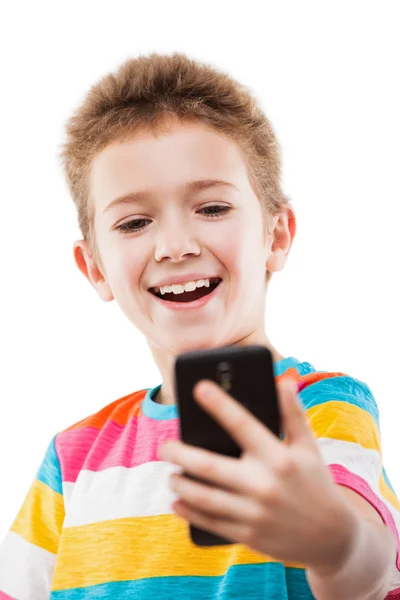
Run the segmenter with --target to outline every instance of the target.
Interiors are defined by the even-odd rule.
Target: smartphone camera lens
[[[230,382],[232,378],[232,374],[233,370],[231,365],[229,364],[231,363],[224,362],[220,362],[222,363],[218,363],[217,367],[218,373],[218,378],[223,382]]]
[[[232,370],[230,363],[226,362],[220,362],[222,363],[218,363],[218,370],[220,373],[231,372]]]

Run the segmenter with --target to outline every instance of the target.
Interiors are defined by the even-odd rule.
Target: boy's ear
[[[89,247],[89,243],[85,240],[80,240],[75,242],[73,248],[74,259],[79,269],[97,291],[102,300],[106,302],[112,301],[114,297],[107,281],[99,267],[96,263],[91,254]]]
[[[285,205],[277,218],[276,216],[274,228],[272,235],[272,243],[270,253],[266,265],[268,270],[274,272],[283,270],[287,260],[296,231],[296,218],[293,208],[289,205]]]

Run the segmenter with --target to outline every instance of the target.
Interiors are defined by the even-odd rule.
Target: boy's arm
[[[341,577],[344,585],[353,585],[361,598],[377,600],[386,598],[393,600],[400,598],[400,503],[384,469],[378,406],[370,388],[363,382],[341,373],[321,373],[316,381],[301,390],[300,395],[307,412],[308,421],[314,432],[321,455],[342,495],[367,522],[362,529],[365,541],[354,554],[356,557],[346,570],[343,565]],[[316,572],[307,570],[307,579],[310,572],[310,585],[316,590],[319,583]],[[325,584],[317,600],[324,600],[333,596],[326,588],[328,580],[325,576]],[[377,586],[382,576],[382,589],[388,582],[388,587],[375,593],[371,587],[374,576]],[[350,589],[336,596],[341,599],[353,597]],[[357,589],[364,584],[366,590],[364,597]],[[330,581],[330,586],[341,584]]]
[[[43,461],[15,520],[0,547],[0,599],[25,600],[36,598],[46,599],[50,597],[51,587],[62,527],[65,515],[62,488],[61,470],[55,446],[55,438],[53,438],[48,447]]]
[[[340,490],[346,498],[353,506],[360,517],[360,525],[358,538],[355,542],[355,546],[351,555],[337,573],[321,572],[311,568],[307,570],[307,579],[313,593],[318,600],[335,600],[339,598],[343,600],[384,600],[390,588],[391,565],[395,563],[397,548],[396,541],[393,534],[382,521],[381,517],[368,501],[351,489],[340,486]]]

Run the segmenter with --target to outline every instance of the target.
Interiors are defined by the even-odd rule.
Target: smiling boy
[[[377,404],[367,385],[343,373],[316,371],[309,363],[279,354],[265,332],[265,300],[271,274],[283,270],[297,229],[293,207],[280,189],[280,160],[278,144],[268,120],[245,88],[217,70],[177,54],[170,56],[152,55],[129,61],[96,84],[67,126],[67,139],[62,156],[71,195],[77,207],[83,239],[74,244],[75,263],[105,303],[115,299],[129,321],[145,335],[163,383],[125,396],[54,436],[30,490],[0,550],[0,598],[144,598],[207,599],[222,598],[356,599],[400,598],[399,537],[400,505],[383,468]],[[212,456],[179,443],[179,419],[173,379],[175,357],[182,352],[231,345],[242,346],[261,343],[271,350],[287,439],[282,443],[224,392],[212,385],[208,399],[198,386],[196,398],[241,444],[244,451],[240,459]],[[190,542],[188,521],[228,536],[232,545],[202,549]],[[208,480],[209,486],[194,483],[179,475],[181,467]]]
[[[91,193],[96,200],[95,230],[105,278],[89,258],[87,242],[76,242],[75,257],[82,272],[90,278],[104,301],[116,300],[126,316],[146,337],[162,377],[162,387],[158,400],[163,404],[175,403],[172,378],[175,356],[185,350],[218,346],[227,343],[262,343],[270,347],[276,361],[284,358],[271,345],[265,332],[265,277],[260,278],[260,272],[282,270],[295,230],[294,212],[289,206],[279,215],[272,218],[271,226],[276,226],[275,252],[271,252],[272,238],[265,240],[260,203],[250,184],[239,148],[218,133],[197,123],[182,124],[170,122],[171,132],[157,139],[148,133],[137,134],[133,142],[111,144],[93,159],[90,180]],[[199,310],[182,301],[169,304],[168,300],[185,300],[171,291],[159,298],[151,291],[163,284],[184,283],[213,278],[221,280],[209,301]]]

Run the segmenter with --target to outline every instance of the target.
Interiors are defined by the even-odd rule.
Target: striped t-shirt
[[[228,600],[236,599],[257,600],[307,600],[313,597],[307,582],[304,565],[285,563],[238,543],[224,546],[198,547],[191,542],[188,523],[173,512],[171,505],[176,497],[169,487],[169,476],[178,467],[159,459],[158,451],[167,439],[179,439],[179,415],[177,405],[160,405],[153,400],[160,386],[129,394],[54,436],[23,504],[0,548],[0,599],[39,600],[123,599]],[[310,364],[290,357],[273,364],[277,380],[288,377],[294,378],[309,422],[317,438],[321,454],[336,483],[349,487],[358,492],[374,506],[397,539],[399,551],[400,505],[383,466],[377,404],[368,386],[362,382],[343,373],[318,371]],[[390,600],[400,599],[400,551],[391,567]]]

